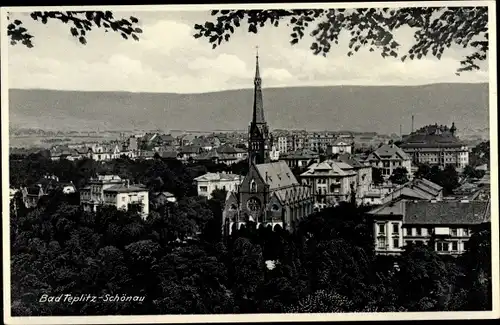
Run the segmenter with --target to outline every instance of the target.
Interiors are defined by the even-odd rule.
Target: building
[[[394,170],[400,167],[406,168],[409,174],[409,177],[411,177],[411,157],[407,154],[400,148],[394,144],[384,144],[370,154],[366,160],[372,167],[380,169],[384,178],[387,179],[393,174]]]
[[[72,182],[60,182],[58,177],[54,175],[46,175],[30,186],[22,188],[21,191],[24,203],[27,208],[33,208],[37,206],[39,201],[43,196],[48,195],[54,191],[61,190],[65,194],[70,194],[76,192],[76,188]]]
[[[347,153],[342,154],[336,154],[334,160],[344,163],[340,167],[347,172],[355,172],[357,176],[355,189],[356,193],[357,203],[360,204],[365,195],[369,192],[372,185],[372,168],[369,164],[364,164],[352,155]]]
[[[229,233],[237,227],[238,229],[249,221],[255,222],[259,228],[261,225],[274,227],[278,225],[284,229],[293,231],[300,220],[313,212],[314,197],[310,187],[299,183],[287,165],[283,161],[270,163],[250,165],[250,169],[236,192],[229,192],[226,201],[224,213],[225,232]]]
[[[341,202],[351,200],[351,194],[355,191],[357,184],[357,174],[351,167],[344,163],[332,160],[326,160],[321,162],[312,164],[305,172],[300,175],[303,184],[311,187],[312,191],[315,196],[315,208],[322,209],[329,206],[333,206]]]
[[[352,143],[346,139],[344,138],[336,138],[335,141],[334,140],[332,144],[327,145],[327,146],[326,150],[327,154],[345,154],[343,153],[351,154],[352,152]]]
[[[87,186],[80,190],[80,203],[85,211],[90,212],[95,212],[99,206],[110,205],[122,210],[128,210],[137,205],[139,214],[144,218],[149,214],[149,194],[148,189],[141,185],[130,185],[129,181],[118,176],[114,175],[98,175],[97,177],[91,178]]]
[[[228,236],[234,229],[238,229],[250,221],[255,222],[258,228],[262,226],[275,228],[279,226],[284,229],[293,231],[299,220],[310,214],[313,209],[313,197],[310,188],[299,183],[286,163],[282,161],[270,162],[270,145],[269,130],[264,117],[264,113],[258,55],[256,59],[256,73],[254,83],[254,100],[252,121],[249,128],[249,144],[248,148],[249,170],[237,190],[228,192],[223,215],[224,233]]]
[[[319,153],[306,149],[299,149],[294,151],[288,152],[284,154],[280,154],[279,160],[285,161],[287,165],[291,168],[298,168],[302,169],[319,160]]]
[[[327,152],[328,147],[333,145],[335,142],[336,138],[333,134],[325,133],[310,133],[307,138],[307,142],[308,146],[311,151],[319,152],[323,152],[323,153]]]
[[[451,165],[460,170],[469,164],[469,147],[456,136],[456,128],[453,122],[451,129],[446,126],[431,125],[424,127],[408,136],[401,145],[401,149],[409,155],[415,164],[422,164],[437,165],[443,167]]]
[[[414,178],[414,179],[405,184],[394,187],[373,188],[369,191],[367,196],[363,201],[364,204],[371,205],[381,205],[403,199],[416,200],[443,200],[443,188],[437,184],[423,178]]]
[[[151,201],[151,205],[155,208],[157,208],[163,206],[167,204],[172,204],[177,202],[175,195],[169,192],[156,192],[152,194]]]
[[[209,200],[212,196],[213,191],[217,189],[224,190],[229,192],[238,190],[238,187],[241,183],[242,179],[243,178],[239,175],[224,173],[207,173],[207,174],[194,178],[197,186],[197,192],[199,196],[206,196]]]
[[[121,156],[121,152],[119,146],[115,144],[113,145],[109,145],[95,144],[91,147],[90,158],[91,158],[96,161],[107,161],[119,158]]]
[[[405,245],[412,244],[434,245],[433,249],[440,254],[458,255],[467,250],[467,243],[470,237],[472,227],[490,221],[490,202],[480,201],[424,201],[402,200],[395,202],[391,202],[368,212],[374,222],[375,250],[377,254],[388,254],[392,255],[399,254],[403,251]]]

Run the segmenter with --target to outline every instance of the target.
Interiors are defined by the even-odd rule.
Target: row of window
[[[459,251],[459,241],[452,241],[450,242],[437,242],[435,247],[436,251],[441,252],[449,252],[447,251],[455,252]],[[377,242],[377,249],[386,249],[387,245],[384,238],[379,238]],[[411,245],[409,244],[418,245],[427,245],[427,241],[405,241],[405,245]],[[392,242],[393,243],[392,247],[398,249],[396,248],[400,248],[399,241],[398,239],[393,239]],[[468,250],[468,242],[464,241],[463,244],[463,250]]]
[[[406,229],[406,235],[425,236],[431,234],[433,230],[433,228],[410,227]],[[392,223],[392,234],[399,234],[400,227],[400,223]],[[381,234],[385,234],[386,230],[386,225],[384,224],[378,224],[378,233]],[[458,236],[458,228],[451,227],[450,230],[450,235],[454,237]],[[466,228],[462,228],[462,235],[465,236],[469,236],[470,234],[468,229]]]

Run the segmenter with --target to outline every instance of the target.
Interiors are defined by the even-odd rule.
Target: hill
[[[411,126],[411,114],[415,115],[415,128],[428,123],[450,124],[454,120],[460,132],[475,133],[488,128],[488,84],[436,84],[420,86],[342,86],[273,88],[263,89],[265,113],[271,128],[295,128],[313,130],[334,130],[373,131],[386,134],[399,133],[400,123],[403,127],[403,133],[409,133]],[[10,89],[10,127],[40,128],[66,131],[70,130],[165,129],[207,130],[246,129],[251,117],[253,98],[252,89],[246,89],[196,94],[105,92],[67,91],[32,89]]]

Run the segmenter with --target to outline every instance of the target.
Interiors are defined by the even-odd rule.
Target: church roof
[[[283,161],[274,162],[254,165],[262,178],[269,187],[270,190],[273,190],[285,187],[287,187],[299,184],[297,180],[287,164]]]

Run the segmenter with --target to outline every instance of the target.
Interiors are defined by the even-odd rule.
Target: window
[[[454,241],[455,242],[452,242],[451,250],[454,251],[458,251],[458,242]]]
[[[253,193],[257,192],[256,184],[254,180],[252,180],[251,183],[250,187],[250,191]]]
[[[385,249],[385,242],[384,238],[379,238],[377,241],[377,247],[380,249]]]
[[[422,234],[421,229],[422,228],[419,227],[415,228],[415,231],[417,236],[421,236]]]
[[[445,242],[438,242],[437,245],[437,251],[441,252],[444,251],[449,251],[449,244]]]
[[[466,241],[463,242],[463,247],[464,251],[467,251],[468,249],[468,242]]]
[[[381,234],[385,234],[385,224],[379,224],[378,227],[378,233]]]
[[[124,195],[122,198],[122,202],[124,202],[126,198]]]
[[[393,229],[392,230],[393,234],[398,234],[399,232],[399,224],[397,223],[393,223],[392,226]]]
[[[456,228],[451,228],[450,230],[451,236],[456,237],[458,233]]]
[[[397,239],[393,239],[393,248],[399,248],[399,240]]]
[[[469,236],[469,229],[465,228],[463,230],[463,235],[465,236]]]
[[[206,186],[200,186],[200,192],[207,192],[208,191],[208,187]]]

